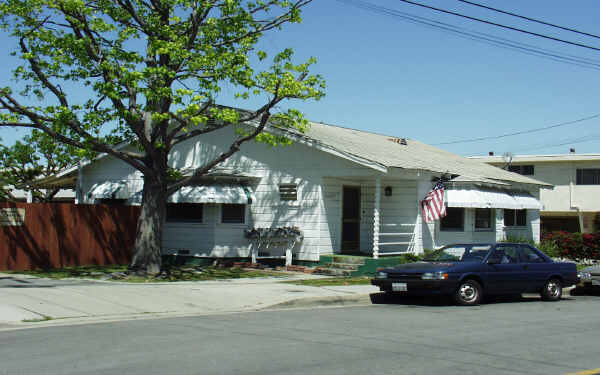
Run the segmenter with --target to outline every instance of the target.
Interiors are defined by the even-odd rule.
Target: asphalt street
[[[239,313],[217,315],[26,329],[0,332],[0,374],[228,374],[361,374],[566,374],[600,367],[600,315],[600,296],[576,296],[554,303],[541,302],[537,297],[496,300],[477,307],[462,307],[420,300],[377,300],[382,303],[361,307],[306,309]]]

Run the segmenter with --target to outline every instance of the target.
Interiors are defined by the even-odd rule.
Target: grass
[[[127,265],[111,265],[109,266],[87,266],[67,267],[54,269],[19,271],[6,271],[6,273],[20,274],[53,279],[78,278],[87,279],[101,279],[111,281],[116,281],[136,283],[161,282],[192,281],[201,281],[231,279],[251,278],[262,277],[284,277],[281,273],[259,270],[254,270],[242,269],[234,267],[204,267],[199,269],[184,267],[173,267],[168,269],[168,271],[156,277],[132,274],[127,274]]]
[[[22,320],[22,322],[27,323],[31,323],[48,321],[53,319],[53,318],[49,316],[44,315],[40,318],[32,319],[26,319]]]
[[[329,286],[335,286],[358,285],[370,285],[371,278],[363,276],[358,277],[338,277],[330,278],[312,279],[304,280],[288,281],[284,281],[284,283],[299,285],[320,287]]]

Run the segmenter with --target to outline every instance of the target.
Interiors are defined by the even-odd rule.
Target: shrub
[[[552,233],[547,232],[542,234],[541,242],[549,249],[555,251],[558,255],[553,255],[578,261],[586,259],[600,260],[600,233],[587,234],[577,233],[569,233],[562,231],[550,232]]]

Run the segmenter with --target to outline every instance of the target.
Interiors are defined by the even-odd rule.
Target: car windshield
[[[459,262],[482,262],[491,248],[491,245],[451,245],[435,251],[427,255],[424,260],[436,262],[444,261]]]

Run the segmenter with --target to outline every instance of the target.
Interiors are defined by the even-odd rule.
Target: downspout
[[[574,204],[573,199],[574,191],[573,172],[570,173],[569,194],[569,198],[570,208],[571,210],[575,210],[577,212],[580,229],[580,232],[583,233],[584,229],[584,225],[583,214],[581,211],[579,206]]]

